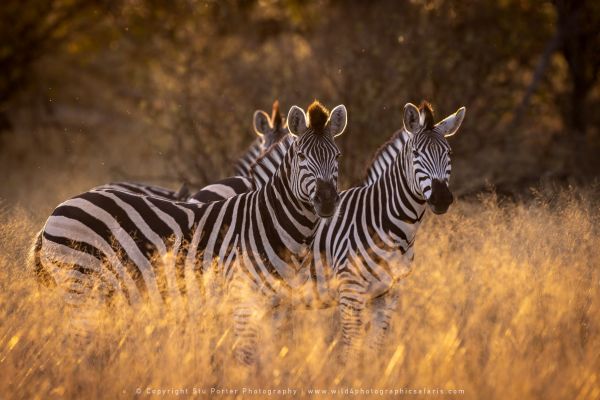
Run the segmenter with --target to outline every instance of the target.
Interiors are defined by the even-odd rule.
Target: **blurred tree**
[[[101,110],[108,133],[97,137],[92,146],[105,145],[108,153],[117,151],[113,144],[123,136],[133,135],[132,126],[142,126],[152,151],[126,157],[155,157],[153,162],[165,170],[161,177],[192,182],[199,185],[230,174],[232,162],[253,138],[250,119],[255,108],[267,108],[277,97],[284,108],[296,104],[304,107],[316,97],[331,106],[344,102],[350,111],[348,132],[339,142],[344,154],[342,179],[348,184],[358,181],[374,149],[400,127],[403,104],[429,99],[443,116],[465,104],[468,110],[465,124],[452,144],[458,153],[455,184],[482,186],[484,182],[536,177],[546,171],[560,171],[576,149],[552,145],[569,130],[587,134],[591,142],[599,140],[593,133],[598,117],[589,111],[600,102],[598,91],[600,3],[592,0],[505,0],[477,2],[443,0],[377,1],[301,0],[193,0],[166,2],[155,0],[55,0],[7,0],[0,9],[0,17],[12,23],[0,26],[0,116],[21,107],[30,107],[37,95],[30,86],[54,86],[76,94],[61,103],[63,108],[77,110],[79,116]],[[125,179],[130,166],[115,156]],[[25,100],[16,103],[19,92]]]
[[[52,1],[24,0],[8,0],[3,2],[0,8],[0,20],[4,21],[0,26],[0,130],[10,128],[10,124],[7,114],[6,103],[14,97],[19,91],[26,88],[29,81],[36,78],[31,68],[42,56],[56,52],[61,45],[70,38],[72,34],[89,28],[100,20],[102,12],[106,11],[106,3],[101,0],[94,1],[84,0],[58,0]]]
[[[560,49],[566,60],[569,68],[569,74],[571,81],[570,105],[565,111],[565,119],[569,126],[579,134],[585,134],[587,122],[586,117],[586,100],[589,93],[597,81],[600,68],[600,2],[592,0],[554,0],[558,14],[558,25],[557,30],[562,37]]]

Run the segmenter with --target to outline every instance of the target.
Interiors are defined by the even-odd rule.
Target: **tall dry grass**
[[[225,326],[206,320],[181,322],[175,317],[144,312],[134,317],[127,309],[115,308],[102,317],[103,334],[81,353],[75,351],[65,331],[68,313],[54,293],[38,287],[26,269],[25,259],[30,239],[39,227],[22,209],[3,210],[0,225],[0,398],[128,398],[158,396],[147,393],[147,389],[187,389],[187,396],[194,396],[194,388],[209,390],[213,387],[236,389],[241,395],[244,388],[271,390],[294,388],[304,397],[340,397],[332,395],[311,395],[310,389],[357,390],[393,390],[371,394],[376,397],[414,398],[406,390],[463,390],[455,394],[437,397],[488,399],[600,399],[600,251],[598,190],[573,190],[546,192],[527,202],[499,202],[492,194],[475,201],[458,201],[444,217],[428,216],[417,239],[414,272],[403,282],[403,294],[388,342],[379,357],[363,359],[359,364],[338,365],[335,358],[333,311],[297,311],[293,317],[294,336],[285,331],[279,339],[266,329],[265,351],[255,373],[236,366],[229,357],[231,338]],[[211,356],[222,368],[211,370]],[[175,398],[175,391],[160,397]]]

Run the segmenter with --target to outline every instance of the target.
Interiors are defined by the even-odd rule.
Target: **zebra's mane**
[[[273,104],[272,109],[271,121],[274,128],[278,129],[284,126],[284,121],[280,112],[279,105],[279,101],[275,100]]]
[[[330,112],[326,107],[322,105],[319,101],[315,100],[309,107],[307,112],[308,114],[308,126],[312,129],[315,134],[325,134],[325,126],[329,118]]]
[[[427,130],[432,130],[434,127],[434,111],[432,106],[428,101],[424,100],[420,103],[419,110],[424,116],[424,129]]]

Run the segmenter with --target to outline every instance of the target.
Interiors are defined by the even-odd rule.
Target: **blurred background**
[[[273,100],[279,99],[284,113],[294,104],[306,107],[315,97],[331,108],[341,102],[349,108],[349,129],[338,141],[343,153],[341,176],[344,188],[359,182],[374,151],[401,126],[403,104],[429,99],[440,119],[466,105],[467,114],[459,134],[450,140],[453,150],[453,188],[459,196],[468,196],[494,188],[499,194],[518,195],[543,182],[586,185],[597,179],[600,169],[600,2],[592,0],[570,1],[513,0],[481,1],[420,0],[402,1],[270,0],[233,1],[81,0],[3,0],[0,11],[0,201],[47,215],[60,201],[99,184],[120,180],[135,180],[176,188],[184,181],[197,187],[232,174],[232,165],[254,138],[251,116],[256,109],[270,110]]]

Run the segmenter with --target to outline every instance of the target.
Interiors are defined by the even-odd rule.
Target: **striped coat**
[[[377,350],[383,341],[398,300],[397,282],[410,273],[416,234],[428,204],[434,214],[444,213],[452,201],[448,186],[450,175],[450,148],[446,139],[457,131],[464,117],[464,107],[438,124],[433,126],[433,115],[428,105],[419,109],[408,103],[405,110],[405,129],[393,137],[384,150],[379,152],[371,168],[368,184],[342,192],[340,204],[333,218],[321,221],[311,246],[311,257],[306,258],[301,270],[305,284],[296,292],[295,301],[309,307],[326,307],[338,304],[342,325],[343,357],[360,350],[365,316],[372,317],[367,345]],[[379,156],[398,151],[391,164],[382,168],[388,160]],[[369,302],[374,312],[366,316],[363,311]]]
[[[343,106],[336,107],[331,115],[319,104],[309,107],[310,123],[299,107],[292,107],[287,122],[298,137],[289,149],[273,178],[259,190],[205,205],[175,202],[108,189],[83,193],[59,205],[48,219],[34,250],[36,267],[39,275],[52,277],[67,294],[66,299],[75,306],[85,305],[91,289],[100,286],[107,295],[122,293],[130,303],[145,301],[160,305],[172,298],[200,297],[202,276],[216,263],[217,274],[233,295],[234,309],[234,330],[239,340],[235,355],[244,363],[251,363],[255,356],[257,336],[253,310],[274,296],[288,296],[295,272],[291,265],[315,230],[319,217],[332,215],[337,202],[337,158],[340,153],[332,139],[343,132],[346,122],[346,112]]]

